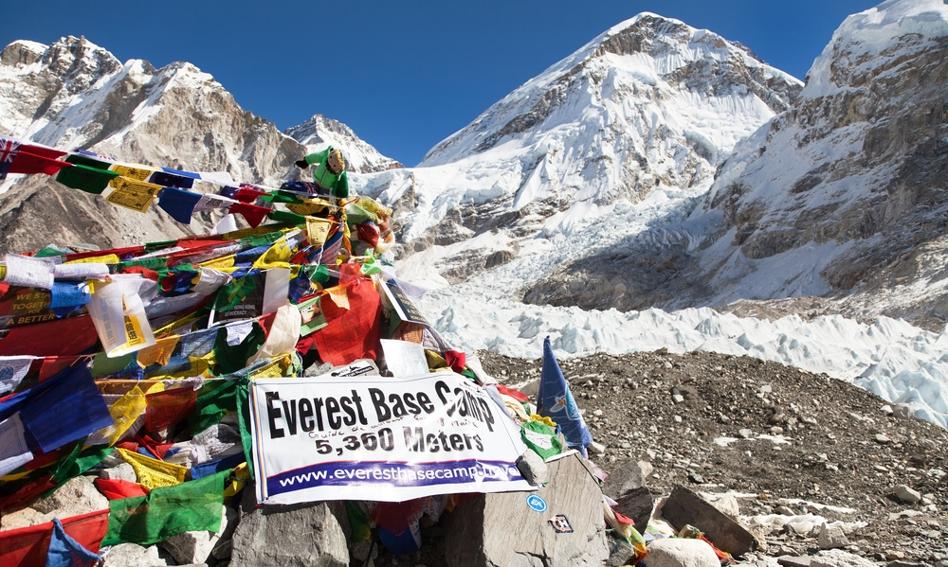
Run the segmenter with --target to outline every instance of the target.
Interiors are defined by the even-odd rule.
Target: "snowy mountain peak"
[[[304,122],[287,129],[284,133],[293,138],[306,147],[308,151],[317,151],[331,145],[344,150],[354,171],[362,173],[368,173],[403,167],[399,162],[382,154],[372,146],[359,138],[351,128],[343,123],[320,114],[316,114]]]

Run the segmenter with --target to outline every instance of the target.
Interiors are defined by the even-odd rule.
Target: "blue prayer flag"
[[[177,221],[185,224],[190,223],[193,212],[195,207],[201,198],[201,194],[170,187],[165,187],[158,195],[158,205]]]
[[[104,427],[111,425],[113,421],[107,406],[96,385],[87,366],[80,364],[69,369],[33,388],[25,402],[21,405],[20,416],[25,428],[43,451],[48,453],[73,441],[78,440]]]
[[[194,178],[188,176],[167,172],[169,171],[154,171],[149,178],[149,182],[167,187],[174,187],[190,189],[193,186]]]
[[[66,532],[60,520],[57,518],[53,520],[53,528],[50,539],[45,567],[90,567],[97,564],[102,557],[87,549]]]
[[[586,457],[586,446],[593,442],[592,437],[586,426],[572,395],[566,380],[553,353],[549,337],[544,338],[543,365],[537,400],[538,413],[551,418],[557,424],[564,435],[570,448],[577,449]]]

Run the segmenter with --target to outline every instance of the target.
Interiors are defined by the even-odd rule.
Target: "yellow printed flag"
[[[144,166],[138,167],[116,164],[110,168],[122,177],[143,181],[149,177],[155,170]],[[109,184],[115,187],[114,181],[121,178],[116,178]]]
[[[116,177],[110,182],[114,190],[106,197],[106,200],[114,204],[128,208],[140,212],[145,212],[149,209],[157,194],[162,188],[160,185],[125,177]]]
[[[307,237],[310,246],[319,247],[324,244],[332,226],[332,222],[328,220],[315,217],[306,217],[306,227]]]
[[[135,423],[138,418],[144,415],[146,407],[146,400],[145,395],[137,385],[111,405],[109,411],[113,419],[113,424],[110,430],[105,432],[108,437],[107,441],[110,446],[113,445],[122,438],[125,434]]]
[[[137,360],[142,369],[154,364],[166,365],[170,358],[180,339],[180,335],[174,335],[169,337],[158,339],[155,345],[143,349],[137,353]]]
[[[121,457],[132,466],[136,474],[139,484],[151,489],[177,485],[183,482],[188,470],[184,467],[142,455],[122,448],[118,448]]]
[[[64,263],[68,264],[93,263],[116,264],[121,261],[117,254],[107,254],[103,255],[71,260]]]

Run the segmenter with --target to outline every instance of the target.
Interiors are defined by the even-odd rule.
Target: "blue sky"
[[[708,29],[744,44],[769,63],[801,78],[846,15],[872,7],[878,2],[859,0],[688,0],[644,1],[591,0],[570,2],[559,0],[374,0],[271,2],[178,0],[113,2],[47,0],[28,2],[3,2],[0,8],[0,45],[21,38],[48,43],[64,35],[84,35],[122,59],[143,58],[159,67],[175,60],[188,60],[212,75],[232,92],[242,106],[286,129],[318,112],[343,121],[382,152],[414,166],[435,143],[464,126],[495,101],[614,24],[645,10],[680,19],[693,26]]]

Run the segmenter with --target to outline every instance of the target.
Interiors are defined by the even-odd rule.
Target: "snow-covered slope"
[[[0,134],[64,148],[87,148],[128,161],[228,173],[236,180],[274,183],[300,171],[292,163],[306,152],[304,147],[268,121],[242,109],[231,94],[211,76],[188,63],[178,62],[156,69],[146,61],[135,59],[122,63],[109,52],[84,38],[69,36],[48,46],[28,41],[14,41],[0,53]],[[60,187],[50,190],[49,182],[42,176],[23,177],[14,175],[0,185],[0,250],[16,251],[53,243],[87,242],[103,246],[171,238],[190,231],[157,209],[147,217],[116,207],[87,194]],[[375,150],[355,137],[351,141],[364,154]],[[195,222],[194,230],[206,230]]]
[[[694,29],[681,22],[645,12],[610,29],[487,109],[471,124],[434,147],[419,167],[367,176],[362,187],[402,205],[403,239],[416,241],[416,247],[454,242],[497,228],[516,238],[538,234],[542,220],[556,214],[569,216],[580,209],[584,217],[597,210],[605,215],[615,203],[636,204],[658,190],[676,199],[707,190],[717,165],[739,141],[778,112],[787,109],[802,85],[798,80],[759,61],[746,49],[706,30]]]
[[[710,284],[713,301],[723,302],[742,297],[786,297],[824,295],[837,298],[848,312],[864,316],[884,314],[908,317],[940,327],[948,320],[948,53],[948,6],[940,0],[889,0],[876,8],[848,17],[810,69],[800,101],[740,145],[725,164],[694,220],[711,225],[712,235],[700,255],[700,273]]]
[[[320,114],[316,114],[306,121],[288,129],[284,132],[306,147],[307,152],[313,152],[321,150],[330,145],[344,150],[352,171],[363,173],[368,173],[403,167],[400,163],[393,159],[383,155],[375,148],[357,136],[353,130],[343,123]]]

